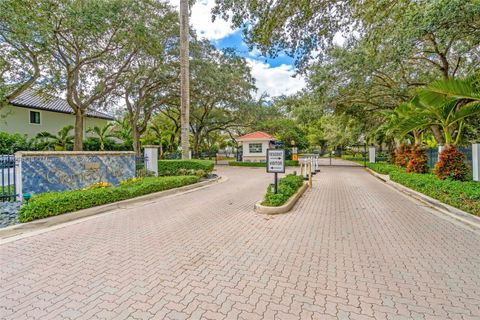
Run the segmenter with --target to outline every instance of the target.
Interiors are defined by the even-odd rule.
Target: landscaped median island
[[[407,173],[405,169],[391,164],[381,163],[368,163],[367,166],[375,172],[389,176],[390,180],[400,184],[431,197],[444,203],[455,207],[478,216],[480,216],[480,183],[474,181],[442,180],[438,179],[434,174],[430,173],[421,174],[413,173]]]
[[[290,174],[279,180],[277,193],[274,193],[274,185],[269,185],[264,199],[255,205],[255,209],[258,213],[273,214],[283,213],[289,211],[307,188],[308,184],[304,183],[304,177],[292,174]]]
[[[185,175],[208,176],[213,170],[214,166],[214,162],[209,160],[159,160],[158,163],[158,172],[159,176],[172,176]]]
[[[266,167],[266,162],[244,162],[234,161],[230,161],[229,164],[229,166],[233,166],[252,167]],[[299,166],[299,161],[297,160],[285,160],[285,166],[291,166],[289,167]]]
[[[111,203],[165,190],[176,188],[195,183],[199,181],[200,177],[196,176],[176,176],[174,177],[155,177],[135,178],[124,181],[117,187],[113,187],[107,183],[97,183],[84,189],[70,191],[45,193],[34,196],[26,203],[21,206],[19,213],[19,222],[25,222],[57,215]]]
[[[121,181],[117,187],[107,182],[98,182],[79,190],[74,190],[59,192],[48,192],[35,195],[28,201],[23,203],[19,210],[18,217],[18,222],[26,222],[76,211],[116,202],[171,189],[177,188],[196,183],[205,177],[210,177],[214,167],[212,161],[204,160],[162,160],[158,162],[159,177],[137,177]]]

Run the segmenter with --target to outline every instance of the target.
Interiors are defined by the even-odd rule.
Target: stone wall
[[[18,152],[14,155],[18,158],[17,183],[17,188],[21,194],[26,193],[35,194],[53,191],[61,191],[81,189],[94,183],[102,181],[106,181],[118,186],[120,181],[134,177],[136,172],[135,165],[135,154],[131,152],[74,152]]]

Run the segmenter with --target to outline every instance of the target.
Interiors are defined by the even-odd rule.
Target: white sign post
[[[277,193],[278,187],[278,173],[284,173],[285,171],[285,150],[283,149],[267,149],[267,172],[270,173],[274,173],[274,180],[275,186],[274,193]]]

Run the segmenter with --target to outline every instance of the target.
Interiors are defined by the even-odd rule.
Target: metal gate
[[[16,185],[16,163],[14,155],[0,155],[0,176],[1,174],[0,181],[0,202],[15,201],[17,196]]]
[[[368,159],[367,146],[366,144],[360,144],[344,147],[340,147],[326,152],[319,157],[318,162],[319,166],[332,166],[355,167],[365,167]]]

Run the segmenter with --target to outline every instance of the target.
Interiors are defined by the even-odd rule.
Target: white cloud
[[[215,0],[198,0],[191,9],[190,23],[197,32],[198,35],[212,41],[218,40],[223,38],[235,32],[231,27],[230,22],[222,19],[217,19],[212,23],[212,16],[211,11],[215,4]],[[179,0],[167,0],[171,5],[178,8],[179,4]]]
[[[259,96],[264,92],[268,93],[271,97],[293,94],[305,88],[306,84],[305,79],[299,75],[292,77],[295,73],[293,66],[284,64],[276,67],[272,67],[267,63],[247,58],[248,63],[252,69],[252,75],[256,80],[256,85],[258,89],[257,96]]]

